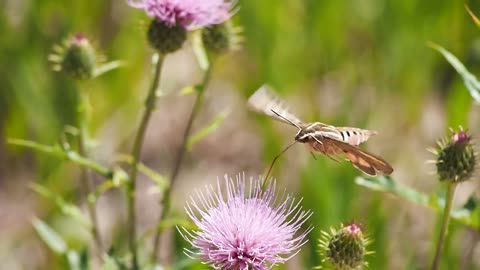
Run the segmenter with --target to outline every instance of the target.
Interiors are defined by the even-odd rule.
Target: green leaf
[[[181,96],[185,96],[196,92],[196,86],[189,86],[185,87],[180,90],[178,95]]]
[[[112,179],[112,182],[115,187],[119,187],[124,185],[124,184],[128,182],[129,178],[128,174],[122,169],[120,167],[116,167],[118,168],[115,168]]]
[[[81,260],[79,254],[76,252],[71,250],[66,253],[66,257],[68,262],[69,268],[71,270],[81,270],[80,266],[81,262],[80,262]]]
[[[480,27],[480,20],[470,9],[466,3],[465,6],[465,7],[467,11],[476,25],[479,27]]]
[[[48,225],[40,219],[34,218],[32,222],[33,225],[37,233],[40,237],[47,245],[51,250],[57,254],[62,255],[66,253],[68,248],[66,243],[59,234],[55,231]]]
[[[108,180],[103,182],[98,186],[97,187],[94,192],[89,194],[88,197],[89,202],[96,202],[97,199],[103,194],[109,190],[114,188],[118,188],[122,186],[127,183],[129,179],[127,174],[124,170],[119,167],[114,169],[113,176],[111,180]]]
[[[91,226],[89,219],[85,217],[81,210],[76,206],[67,202],[60,196],[51,191],[45,187],[32,182],[31,187],[35,192],[53,202],[61,211],[65,215],[71,217],[79,222],[84,226],[88,228]]]
[[[195,144],[213,132],[217,129],[218,129],[221,124],[227,117],[229,113],[230,112],[224,112],[215,117],[208,125],[196,133],[194,135],[190,136],[187,142],[186,148],[190,151]]]
[[[104,264],[102,265],[101,270],[120,270],[120,269],[117,264],[115,260],[109,256],[105,256],[104,260]]]
[[[156,185],[156,187],[161,194],[165,189],[169,187],[169,182],[166,177],[156,171],[152,169],[140,162],[138,162],[137,165],[138,171],[140,172],[151,179]],[[122,161],[132,165],[133,159],[130,155],[121,155],[120,157],[120,161]]]
[[[109,168],[105,167],[97,162],[84,157],[80,155],[76,152],[72,150],[68,149],[63,149],[57,145],[53,146],[45,145],[32,141],[20,139],[8,139],[7,142],[9,144],[29,148],[42,153],[54,156],[58,158],[66,159],[71,161],[79,165],[90,169],[98,173],[106,178],[111,178],[113,173]]]
[[[84,249],[80,254],[78,252],[71,250],[68,251],[66,255],[67,260],[69,265],[69,269],[72,270],[88,270],[89,265],[88,264],[89,260],[88,255],[88,250]]]
[[[443,213],[445,202],[443,197],[440,197],[435,194],[428,195],[417,191],[409,187],[397,184],[389,177],[366,178],[362,177],[357,177],[355,180],[356,184],[374,190],[393,194],[401,198],[421,206],[427,207],[433,209],[439,213]],[[480,229],[480,207],[474,207],[470,204],[462,208],[453,210],[451,213],[452,218],[461,223],[476,229]]]
[[[190,230],[197,229],[198,229],[196,225],[190,221],[185,219],[179,218],[168,218],[163,221],[158,225],[158,229],[161,231],[166,230],[164,229],[172,228],[178,226],[180,226]]]
[[[207,53],[204,47],[202,39],[201,30],[199,31],[195,31],[193,35],[193,40],[192,44],[194,53],[196,57],[196,59],[201,69],[204,71],[208,70],[210,65]]]
[[[445,58],[460,75],[463,79],[465,85],[473,99],[480,104],[480,83],[474,75],[468,71],[466,67],[451,53],[442,47],[438,45],[433,43],[429,43],[429,46],[434,49],[441,53]]]
[[[113,61],[105,63],[96,68],[95,68],[93,77],[97,77],[107,72],[118,68],[125,65],[125,62],[117,60],[118,61]]]
[[[162,232],[166,229],[176,227],[181,227],[185,228],[189,230],[194,230],[199,228],[195,224],[189,220],[184,219],[180,218],[168,218],[164,220],[161,223],[154,227],[149,229],[140,237],[140,241],[144,241],[158,231]]]

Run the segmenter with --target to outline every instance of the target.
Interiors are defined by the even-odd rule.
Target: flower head
[[[476,156],[473,145],[471,141],[471,136],[460,127],[458,131],[451,130],[452,134],[448,137],[443,139],[438,142],[438,147],[431,151],[438,156],[435,162],[437,169],[437,173],[441,181],[461,182],[469,179],[475,170],[476,164]]]
[[[235,50],[239,49],[242,42],[243,38],[241,34],[243,30],[242,27],[234,26],[232,21],[227,21],[227,22],[220,24],[210,26],[202,29],[202,40],[204,45],[208,52],[216,54],[221,54],[226,52],[230,50]]]
[[[92,78],[98,61],[95,49],[93,47],[87,37],[81,33],[77,33],[68,38],[61,46],[59,45],[54,47],[54,54],[49,56],[49,60],[54,63],[54,71],[62,71],[68,75],[75,79],[87,79]]]
[[[144,10],[148,16],[156,18],[159,21],[171,27],[176,26],[181,26],[188,29],[207,26],[222,23],[230,18],[232,14],[232,9],[235,3],[233,1],[225,0],[129,0],[128,3],[132,7]]]
[[[371,240],[364,236],[362,229],[359,225],[353,223],[346,226],[341,225],[340,229],[337,230],[332,227],[330,232],[322,232],[322,237],[319,246],[321,255],[325,256],[324,262],[327,261],[337,270],[355,270],[360,269],[368,264],[364,260],[364,256],[372,253],[365,248],[370,244]]]
[[[109,71],[122,66],[123,62],[121,61],[115,61],[105,62],[105,57],[98,53],[88,38],[83,33],[77,33],[70,36],[59,45],[55,45],[53,48],[53,53],[48,56],[49,61],[53,63],[53,70],[55,71],[62,72],[74,79],[81,80],[91,79],[99,76]]]
[[[271,269],[272,265],[284,263],[296,254],[301,246],[308,240],[304,239],[312,227],[296,235],[304,222],[311,216],[311,212],[303,210],[300,206],[300,201],[296,201],[289,195],[278,197],[275,192],[275,184],[271,182],[266,191],[262,191],[260,181],[251,180],[248,188],[244,176],[238,176],[235,182],[225,175],[226,196],[222,195],[220,183],[217,184],[217,192],[211,187],[206,189],[205,193],[197,192],[198,202],[192,198],[186,209],[188,215],[198,227],[198,230],[189,231],[183,228],[185,239],[194,247],[186,251],[191,257],[199,259],[217,269],[246,270],[246,269],[261,270]]]

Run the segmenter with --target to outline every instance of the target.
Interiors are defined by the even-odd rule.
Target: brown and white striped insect
[[[369,175],[374,176],[380,173],[389,175],[393,172],[393,168],[383,159],[358,148],[358,145],[368,140],[370,136],[375,135],[375,131],[349,127],[336,127],[319,122],[309,123],[304,123],[298,119],[295,115],[289,112],[284,102],[270,91],[267,86],[263,86],[249,98],[248,103],[249,107],[253,110],[285,123],[289,124],[299,129],[295,137],[295,141],[284,149],[280,154],[275,157],[269,170],[266,177],[267,178],[276,160],[287,150],[297,142],[304,143],[311,152],[311,153],[318,152],[338,161],[336,158],[340,155],[345,155],[352,163],[354,167]]]

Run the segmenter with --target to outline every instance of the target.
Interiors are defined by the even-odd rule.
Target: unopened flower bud
[[[210,26],[203,28],[202,33],[202,40],[206,50],[213,53],[218,54],[224,53],[230,50],[234,50],[239,48],[242,38],[240,34],[242,30],[240,27],[234,27],[230,20],[225,23]]]
[[[327,257],[323,260],[328,262],[332,265],[334,269],[341,270],[356,270],[367,264],[364,260],[365,255],[370,254],[366,248],[370,241],[369,239],[365,237],[360,226],[353,223],[347,226],[342,225],[339,230],[331,229],[330,233],[324,232],[322,238],[320,241],[321,254]]]
[[[97,59],[95,50],[88,39],[82,33],[77,33],[66,41],[63,46],[57,46],[54,54],[50,56],[50,60],[55,63],[54,70],[61,71],[73,78],[79,80],[92,78],[97,64]]]
[[[473,173],[476,165],[476,157],[471,138],[461,127],[458,132],[452,131],[452,135],[439,141],[438,146],[433,152],[437,155],[436,166],[440,181],[460,182],[468,180]]]

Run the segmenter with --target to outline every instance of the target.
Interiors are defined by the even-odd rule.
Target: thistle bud
[[[451,136],[443,139],[438,142],[438,147],[433,151],[437,156],[436,165],[437,171],[440,181],[460,182],[468,180],[472,175],[474,171],[476,163],[476,157],[473,145],[471,142],[471,137],[460,127],[459,132],[452,131]]]
[[[212,53],[219,54],[225,53],[231,50],[235,50],[239,48],[242,40],[240,34],[243,30],[239,27],[234,27],[230,21],[228,21],[225,23],[209,26],[202,29],[202,40],[206,50]]]
[[[325,256],[323,262],[327,261],[332,265],[334,269],[341,270],[352,270],[361,269],[362,266],[367,266],[367,264],[364,260],[365,255],[372,254],[366,248],[371,241],[362,233],[362,229],[356,224],[353,223],[345,227],[342,224],[339,230],[331,229],[330,233],[326,232],[322,232],[322,237],[319,246],[321,255]]]
[[[61,46],[56,46],[54,49],[54,54],[50,55],[49,59],[54,63],[54,70],[63,72],[72,78],[80,80],[84,79],[88,79],[93,77],[97,62],[97,58],[95,50],[88,39],[82,33],[77,33],[70,38]]]
[[[165,54],[173,52],[181,48],[187,37],[187,30],[183,27],[179,25],[174,25],[170,26],[163,22],[156,19],[153,19],[148,29],[148,40],[151,46],[160,53]]]

